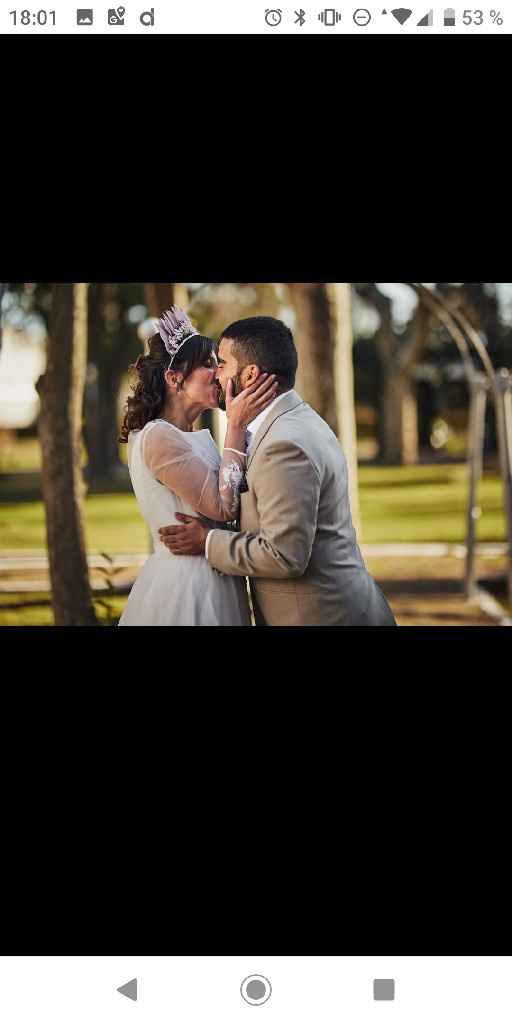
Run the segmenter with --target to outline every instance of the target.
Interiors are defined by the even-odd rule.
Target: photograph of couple
[[[491,628],[512,626],[512,283],[317,282],[39,282],[0,283],[0,628],[107,627],[119,638],[118,626],[326,628],[332,627]]]
[[[292,332],[280,319],[268,316],[252,316],[225,326],[218,343],[198,332],[182,308],[175,306],[161,314],[145,355],[139,356],[133,368],[135,379],[127,402],[120,441],[127,444],[129,473],[139,508],[151,534],[154,548],[134,583],[118,626],[251,626],[251,617],[256,626],[396,626],[396,622],[384,595],[366,568],[351,519],[347,463],[339,441],[327,423],[294,389],[299,359]],[[194,430],[194,424],[205,411],[219,408],[227,413],[227,428],[222,456],[208,428]]]

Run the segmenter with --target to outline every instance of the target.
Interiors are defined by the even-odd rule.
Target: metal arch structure
[[[477,331],[464,314],[452,308],[437,294],[433,293],[421,285],[412,285],[419,298],[446,328],[458,348],[463,360],[470,390],[470,419],[468,453],[469,483],[467,510],[467,522],[466,567],[464,585],[465,596],[469,598],[477,591],[475,560],[476,548],[476,523],[481,513],[477,500],[478,487],[482,476],[486,403],[489,395],[493,398],[496,410],[497,434],[507,533],[507,586],[508,600],[512,603],[512,375],[505,367],[496,371],[485,347]],[[483,372],[476,369],[471,358],[470,341],[483,366]]]
[[[491,393],[495,404],[498,448],[503,489],[503,498],[505,518],[507,530],[507,588],[508,600],[512,604],[512,375],[508,369],[503,367],[495,371],[492,363],[478,333],[474,327],[460,311],[454,311],[454,315],[474,345],[487,370],[492,388]]]

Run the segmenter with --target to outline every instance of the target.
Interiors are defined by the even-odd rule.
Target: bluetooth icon
[[[303,27],[306,21],[306,12],[302,9],[299,11],[295,11],[296,17],[295,24]]]

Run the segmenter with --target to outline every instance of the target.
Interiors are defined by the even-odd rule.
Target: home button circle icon
[[[271,998],[272,992],[272,986],[269,980],[265,977],[261,975],[251,975],[243,981],[241,988],[241,994],[246,1003],[253,1006],[260,1006],[265,1004]]]

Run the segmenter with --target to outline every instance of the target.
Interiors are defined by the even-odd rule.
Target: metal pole
[[[512,376],[508,370],[504,368],[498,371],[495,378],[496,415],[500,460],[501,474],[503,482],[503,495],[507,533],[507,555],[508,559],[507,572],[507,583],[508,601],[512,603]]]
[[[474,373],[469,383],[471,396],[468,453],[469,477],[469,489],[467,511],[467,537],[465,583],[464,588],[466,600],[472,598],[477,590],[476,567],[476,525],[481,513],[481,508],[478,503],[478,490],[482,475],[486,406],[489,383],[486,376],[480,373]]]

